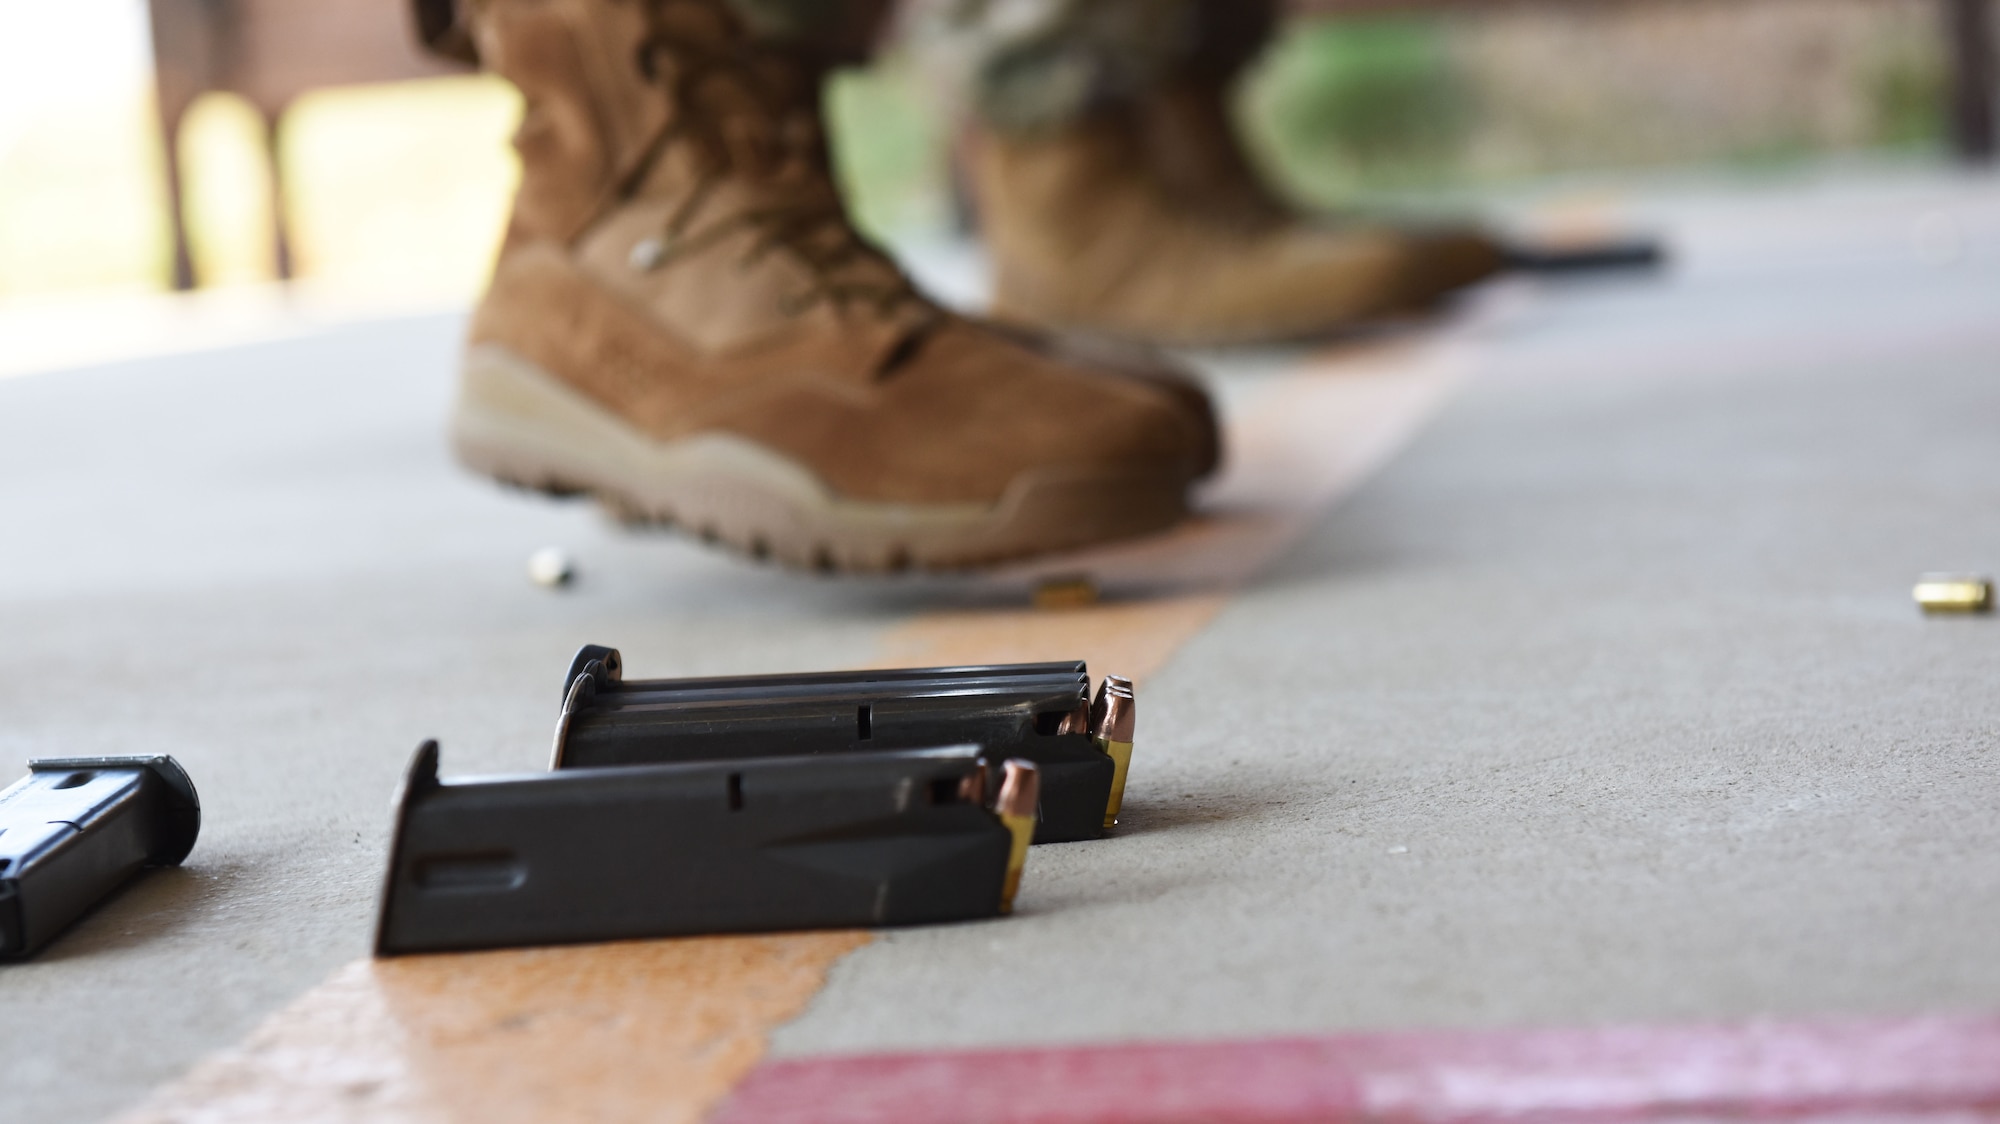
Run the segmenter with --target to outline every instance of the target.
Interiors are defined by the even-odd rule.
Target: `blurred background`
[[[132,350],[161,346],[160,332],[235,333],[281,309],[290,316],[461,304],[476,292],[494,251],[515,174],[507,141],[519,106],[500,81],[466,73],[344,85],[334,49],[324,72],[266,80],[263,110],[241,94],[190,89],[177,138],[163,136],[147,0],[0,0],[0,341],[0,369],[49,366],[78,349],[117,353],[118,331],[79,341],[63,308],[127,299]],[[1577,198],[1677,176],[1783,179],[1841,168],[1940,164],[1951,157],[1951,4],[1930,0],[1656,0],[1652,2],[1495,5],[1307,18],[1270,53],[1242,95],[1259,153],[1293,192],[1312,202],[1342,205],[1508,195]],[[893,52],[881,66],[841,78],[832,94],[840,165],[864,228],[896,244],[936,237],[950,230],[946,132],[911,67]],[[170,316],[142,298],[175,285],[167,169],[170,144],[180,163],[190,278],[209,292],[193,330],[186,301]],[[377,41],[363,51],[370,77],[443,69]],[[350,0],[334,10],[405,36],[396,0]],[[276,294],[278,199],[297,287]],[[181,0],[162,9],[225,11],[209,0]]]

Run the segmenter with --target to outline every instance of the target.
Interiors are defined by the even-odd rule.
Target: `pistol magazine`
[[[719,760],[742,761],[778,756],[828,757],[957,744],[979,745],[991,761],[1019,758],[1034,763],[1041,781],[1036,843],[1100,838],[1115,817],[1125,768],[1089,724],[1090,677],[1083,661],[1070,662],[668,680],[625,680],[621,653],[595,644],[579,651],[566,678],[552,756],[555,770]]]
[[[170,756],[37,759],[29,762],[30,774],[0,793],[0,958],[32,956],[71,923],[145,867],[178,865],[192,849],[201,825],[199,799],[184,769]]]
[[[441,780],[435,741],[419,748],[397,801],[395,831],[376,940],[377,955],[703,934],[938,923],[993,917],[1008,910],[1019,865],[1011,808],[985,801],[987,764],[976,747],[576,768],[540,774]],[[1007,762],[1008,776],[1024,776],[1020,762]]]

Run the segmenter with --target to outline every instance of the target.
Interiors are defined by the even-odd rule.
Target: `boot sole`
[[[1138,471],[1041,469],[1017,476],[997,503],[897,503],[842,499],[805,465],[753,442],[725,433],[708,433],[667,441],[654,440],[518,354],[496,344],[479,344],[467,353],[452,428],[452,446],[462,464],[502,482],[554,495],[590,494],[626,523],[676,526],[759,559],[825,572],[883,572],[972,568],[1162,530],[1184,517],[1186,481]]]

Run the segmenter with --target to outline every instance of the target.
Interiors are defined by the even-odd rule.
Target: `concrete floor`
[[[1981,1009],[2000,1006],[1990,935],[1999,924],[2000,620],[1921,620],[1907,599],[1919,571],[2000,568],[2000,183],[1912,175],[1753,191],[1685,188],[1632,205],[1675,239],[1681,264],[1665,279],[1545,288],[1482,343],[1479,377],[1424,435],[1149,684],[1125,832],[1106,842],[1037,850],[1019,916],[1005,923],[893,933],[848,960],[778,1052],[1394,1027]],[[431,317],[374,323],[250,348],[0,380],[0,777],[32,755],[172,752],[204,795],[206,830],[188,866],[138,882],[32,963],[0,968],[0,1054],[10,1120],[95,1119],[133,1100],[366,950],[391,791],[418,739],[441,737],[448,773],[540,767],[559,670],[582,640],[619,643],[635,671],[683,674],[855,664],[898,619],[968,594],[952,581],[826,582],[750,568],[671,539],[625,536],[586,511],[500,493],[451,469],[439,440],[458,321]],[[584,580],[561,595],[525,583],[526,554],[552,542],[578,554]],[[1218,378],[1252,384],[1270,361],[1254,354],[1210,361]]]
[[[2000,620],[1923,620],[1909,602],[1912,580],[1924,569],[2000,568],[2000,261],[1944,270],[1881,259],[1849,268],[1598,288],[1555,296],[1500,333],[1480,378],[1423,436],[1147,686],[1127,830],[1111,841],[1038,852],[1019,918],[1002,926],[893,933],[844,962],[811,1011],[778,1036],[780,1053],[1445,1026],[1554,1024],[2000,1009],[2000,696]]]

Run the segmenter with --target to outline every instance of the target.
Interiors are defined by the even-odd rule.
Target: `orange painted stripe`
[[[837,932],[654,941],[356,962],[273,1016],[241,1045],[214,1056],[122,1118],[128,1124],[243,1124],[254,1121],[544,1121],[553,1119],[695,1121],[707,1114],[762,1057],[770,1032],[803,1011],[836,961],[869,941],[867,933]],[[1157,671],[1318,515],[1393,453],[1449,393],[1463,364],[1456,345],[1434,341],[1329,354],[1264,389],[1230,431],[1231,463],[1203,504],[1210,514],[1169,535],[987,575],[969,600],[1001,607],[926,613],[886,633],[878,663],[889,666],[1086,658],[1094,670],[1144,678]],[[1061,610],[1027,609],[1034,584],[1051,574],[1092,574],[1105,596],[1099,605]]]
[[[839,957],[867,942],[866,933],[841,932],[674,940],[357,961],[276,1015],[239,1046],[216,1055],[121,1119],[138,1124],[243,1124],[282,1121],[695,1121],[758,1063],[769,1030],[798,1014],[823,983],[826,971]]]

